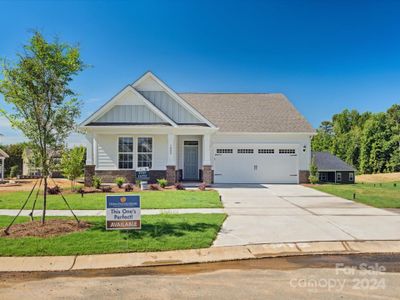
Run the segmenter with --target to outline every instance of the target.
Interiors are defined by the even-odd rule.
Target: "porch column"
[[[97,161],[97,142],[94,138],[93,134],[86,134],[86,136],[88,143],[87,148],[87,152],[86,163],[84,171],[84,185],[87,187],[91,187],[93,184],[93,178],[95,175],[95,164]]]
[[[93,138],[93,160],[92,164],[96,166],[97,166],[98,158],[98,146],[96,136],[94,133]]]
[[[211,164],[211,147],[210,136],[209,134],[205,134],[204,136],[203,134],[202,145],[202,160],[203,168],[202,166],[203,172],[203,181],[205,184],[209,184],[213,183],[213,172]]]
[[[168,156],[167,156],[166,177],[168,184],[172,184],[176,183],[177,180],[176,171],[177,158],[176,135],[172,134],[168,134],[167,149]]]
[[[93,163],[93,136],[90,134],[86,134],[85,136],[87,140],[87,145],[86,150],[87,148],[86,159],[86,165],[92,165]]]

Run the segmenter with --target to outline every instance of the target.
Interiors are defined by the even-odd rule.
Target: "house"
[[[133,83],[126,86],[116,95],[80,124],[80,128],[86,132],[87,143],[87,158],[85,170],[86,185],[90,185],[94,174],[101,177],[104,182],[111,182],[116,177],[123,176],[130,182],[135,182],[135,169],[145,167],[150,169],[150,182],[154,182],[157,178],[165,178],[171,183],[182,181],[202,181],[206,183],[300,183],[308,181],[311,157],[310,142],[315,130],[283,94],[231,93],[177,93],[158,78],[152,72],[148,72]]]
[[[35,162],[32,150],[26,147],[25,148],[22,154],[23,163],[22,168],[22,177],[40,177],[41,175],[41,167]],[[61,160],[62,151],[49,150],[50,152],[51,159],[55,167],[55,169],[51,172],[50,176],[55,178],[62,177],[61,172],[59,169],[59,165]]]
[[[6,152],[1,149],[0,150],[0,182],[4,180],[5,161],[6,158],[9,158],[9,156]]]
[[[323,183],[355,183],[355,171],[357,171],[353,167],[334,155],[328,152],[312,152],[313,158],[318,169],[318,173],[319,181]]]

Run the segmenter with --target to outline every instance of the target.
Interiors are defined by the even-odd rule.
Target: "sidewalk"
[[[21,257],[0,257],[0,272],[55,271],[64,271],[94,269],[122,268],[127,267],[139,267],[163,265],[173,265],[216,262],[286,256],[328,254],[357,254],[390,253],[400,254],[400,241],[335,241],[331,242],[290,243],[268,244],[261,244],[241,246],[223,247],[216,247],[201,249],[182,250],[158,252],[126,253],[73,256]]]
[[[220,213],[225,213],[225,210],[221,208],[189,208],[185,209],[141,209],[141,215],[147,215],[170,214],[186,214],[197,213],[201,214]],[[76,216],[105,216],[106,213],[105,210],[73,210]],[[46,210],[46,216],[72,216],[72,213],[68,210]],[[7,216],[16,216],[19,210],[9,209],[0,209],[0,215]],[[29,216],[31,210],[23,210],[19,216]],[[34,210],[34,216],[38,216],[42,215],[42,210]]]

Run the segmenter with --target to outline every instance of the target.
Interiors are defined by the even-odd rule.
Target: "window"
[[[319,173],[319,180],[323,182],[327,181],[326,177],[326,173]]]
[[[353,182],[354,180],[354,173],[350,172],[352,173],[349,173],[349,181]]]
[[[254,150],[252,149],[238,149],[237,152],[239,154],[250,154],[254,153]]]
[[[274,154],[274,149],[258,149],[258,153],[261,154]]]
[[[337,172],[336,175],[336,180],[337,182],[341,182],[342,180],[342,174],[339,172]]]
[[[133,169],[133,138],[131,137],[121,137],[119,138],[118,147],[118,165],[120,169]]]
[[[140,167],[145,167],[152,168],[152,138],[150,137],[140,137],[138,138],[137,149],[137,166]]]
[[[216,152],[218,154],[227,154],[227,153],[231,154],[233,153],[233,149],[217,149]]]
[[[279,149],[279,154],[295,154],[295,149]]]

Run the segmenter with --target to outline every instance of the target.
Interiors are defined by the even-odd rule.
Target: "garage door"
[[[298,183],[298,159],[297,146],[263,144],[257,146],[251,147],[240,145],[219,145],[215,148],[214,171],[214,179],[215,183]]]

